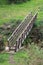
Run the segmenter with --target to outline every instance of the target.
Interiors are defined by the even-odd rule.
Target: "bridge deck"
[[[28,14],[25,18],[16,29],[8,39],[9,43],[10,46],[14,46],[14,45],[19,38],[22,32],[26,30],[25,29],[29,23],[32,19],[33,18],[36,16],[36,13],[34,17],[31,12],[30,14]]]
[[[22,32],[25,28],[31,19],[32,18],[32,14],[31,13],[27,16],[26,17],[19,26],[20,27],[17,27],[16,31],[13,32],[11,36],[10,36],[8,40],[9,40],[10,44],[12,43],[13,45],[16,41],[16,40],[18,37]],[[27,20],[28,18],[28,22]]]

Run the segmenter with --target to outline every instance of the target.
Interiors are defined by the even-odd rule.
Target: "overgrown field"
[[[14,64],[11,64],[14,65],[43,65],[43,49],[39,49],[36,45],[32,44],[33,45],[28,45],[30,46],[26,49],[25,47],[23,50],[21,50],[13,55],[14,59]],[[11,65],[9,62],[10,60],[9,61],[10,54],[3,53],[5,54],[0,54],[0,65]]]
[[[31,0],[25,3],[19,4],[4,5],[0,5],[0,25],[4,23],[5,22],[10,22],[12,20],[17,19],[15,20],[22,19],[30,12],[33,11],[38,11],[38,19],[39,23],[41,21],[43,21],[43,0]]]
[[[38,26],[39,26],[39,25],[43,27],[43,0],[31,0],[25,3],[19,4],[3,5],[0,5],[0,27],[3,23],[8,22],[12,22],[13,21],[14,22],[16,20],[23,20],[26,15],[30,12],[33,11],[33,12],[38,11],[38,16],[36,22]],[[33,44],[29,45],[29,47],[27,49],[25,48],[21,50],[13,55],[14,59],[14,64],[11,64],[14,65],[43,65],[43,49],[41,49],[36,45]],[[0,65],[11,65],[10,62],[9,64],[9,60],[10,54],[4,53],[5,54],[0,53]],[[0,30],[0,32],[1,32],[1,31]],[[40,42],[40,44],[41,44],[41,43]]]

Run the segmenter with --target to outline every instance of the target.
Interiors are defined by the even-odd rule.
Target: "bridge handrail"
[[[18,41],[21,36],[29,25],[33,20],[35,17],[36,15],[37,17],[37,11],[34,16],[32,18],[29,23],[23,31],[19,36],[16,41]]]
[[[24,21],[31,13],[32,16],[32,12],[28,14],[20,24],[11,35],[8,39],[8,42],[10,40],[13,35],[14,35],[16,31]]]

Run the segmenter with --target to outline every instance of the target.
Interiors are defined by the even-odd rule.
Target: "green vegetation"
[[[0,0],[0,5],[6,4],[7,2],[7,0]]]
[[[16,53],[14,56],[14,59],[16,64],[15,65],[36,65],[36,64],[39,65],[40,64],[40,65],[43,65],[43,64],[41,64],[41,62],[39,61],[39,64],[37,64],[37,61],[40,59],[40,60],[43,59],[43,51],[42,50],[39,50],[39,48],[36,45],[31,45],[29,46],[29,49],[24,49],[24,50],[22,50]],[[36,63],[35,63],[36,62]]]
[[[38,25],[40,21],[41,21],[43,21],[43,0],[38,0],[34,1],[36,0],[32,0],[25,3],[19,4],[4,5],[0,5],[0,25],[4,23],[4,22],[8,22],[13,19],[17,19],[15,20],[22,19],[20,20],[24,19],[25,16],[31,11],[38,11],[38,20],[36,21],[39,21],[39,22],[37,22]]]
[[[0,65],[8,65],[9,55],[10,54],[2,53],[0,55]]]
[[[11,3],[20,4],[31,0],[0,0],[0,5],[7,4],[13,4]]]
[[[36,45],[32,44],[33,45],[29,45],[28,49],[24,48],[25,49],[21,50],[13,55],[14,59],[14,65],[37,65],[35,64],[39,65],[43,65],[43,50],[38,48]],[[10,65],[9,60],[9,58],[10,54],[9,54],[3,53],[5,54],[0,54],[0,59],[3,59],[1,60],[0,61],[0,65]]]
[[[34,0],[28,1],[24,3],[20,4],[15,4],[7,5],[3,5],[7,2],[4,0],[3,1],[3,4],[2,1],[2,0],[0,0],[0,4],[2,3],[2,6],[1,4],[0,7],[0,25],[1,25],[6,22],[12,22],[10,21],[17,19],[15,20],[20,20],[18,19],[23,20],[26,15],[31,11],[36,12],[34,11],[38,11],[38,15],[36,24],[39,26],[40,24],[41,21],[42,23],[41,24],[43,27],[43,0]],[[39,49],[39,47],[37,47],[37,45],[32,44],[30,45],[29,46],[27,49],[25,48],[22,50],[21,50],[18,52],[14,54],[14,58],[15,64],[13,65],[43,65],[43,49]],[[11,65],[9,62],[9,58],[10,54],[4,53],[5,54],[0,53],[0,65]],[[29,41],[28,39],[27,41]],[[27,42],[26,41],[26,43],[27,43]]]
[[[2,51],[4,48],[4,42],[3,38],[0,37],[0,50]]]
[[[20,4],[29,0],[8,0],[8,3],[11,4],[13,3]]]

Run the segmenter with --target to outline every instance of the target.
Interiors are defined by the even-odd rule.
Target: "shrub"
[[[17,4],[22,3],[27,1],[31,1],[29,0],[0,0],[0,5],[6,4],[17,3]]]
[[[0,5],[2,5],[7,4],[8,0],[0,0]]]
[[[0,37],[0,51],[4,50],[4,41],[2,37]]]
[[[26,0],[8,0],[8,3],[11,3],[9,4],[14,3],[20,3],[28,1]]]

